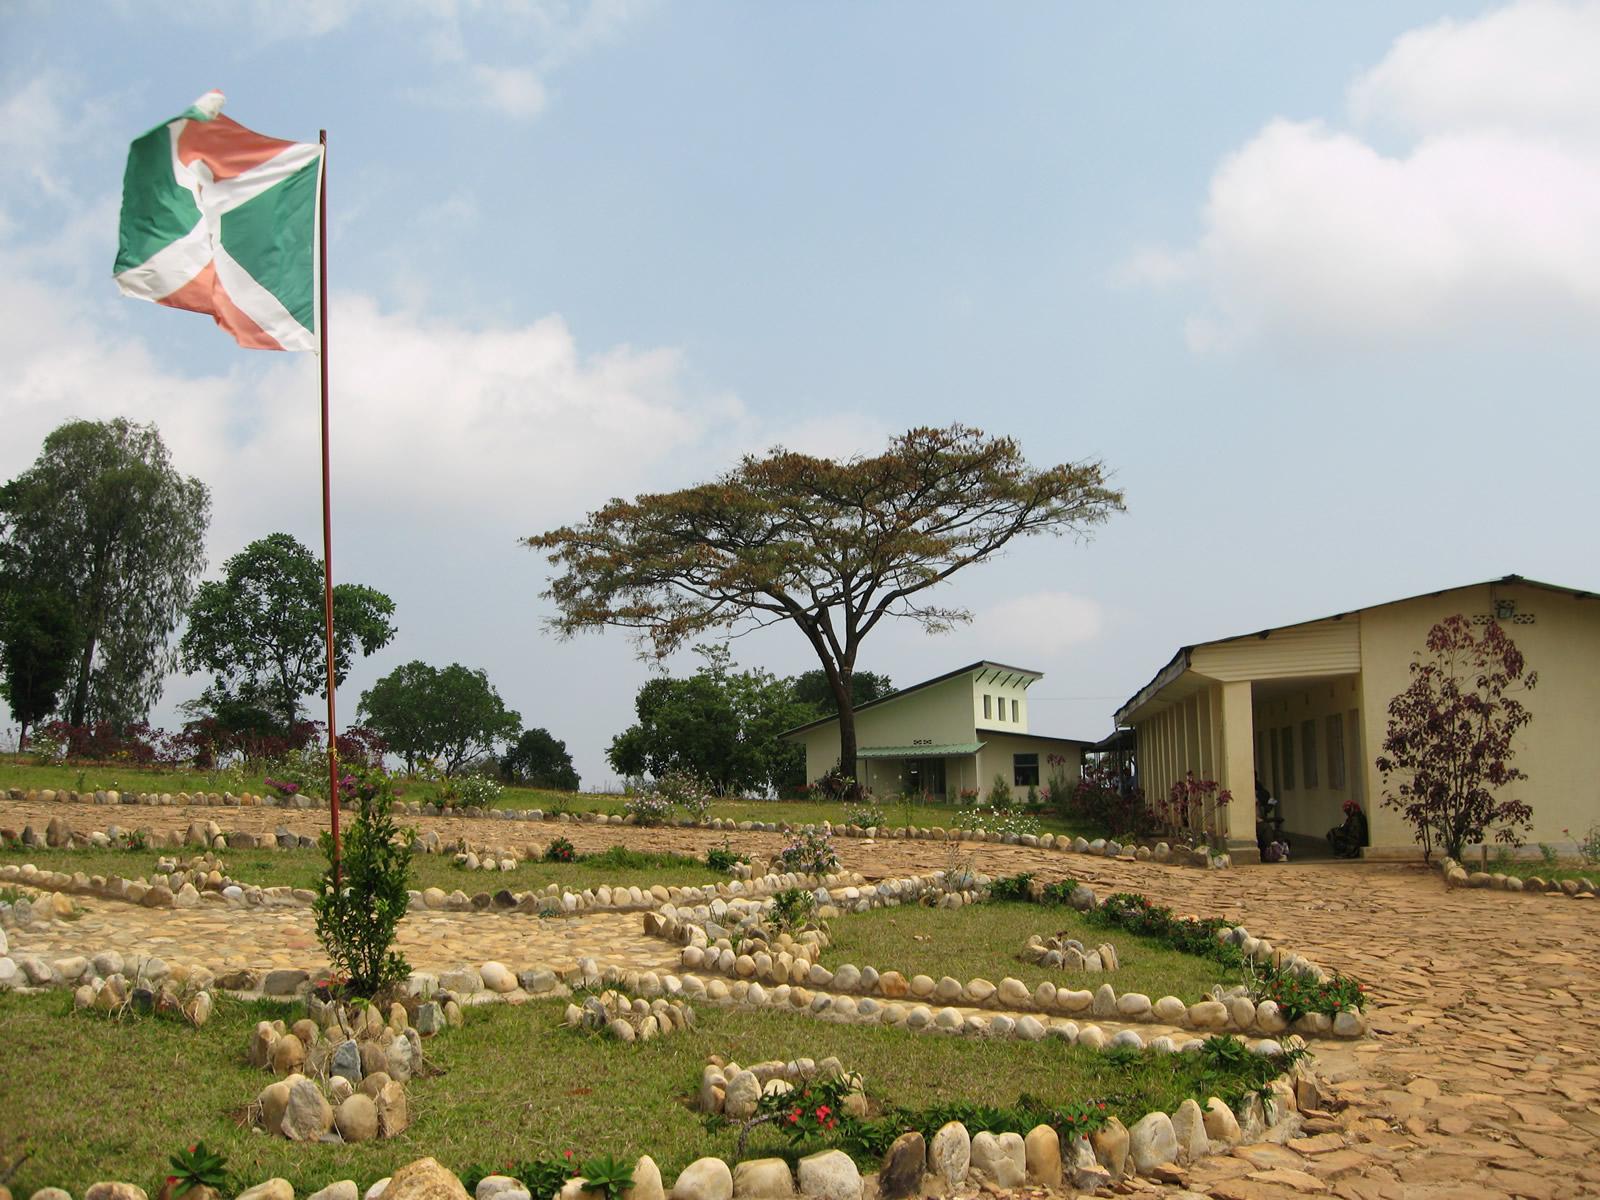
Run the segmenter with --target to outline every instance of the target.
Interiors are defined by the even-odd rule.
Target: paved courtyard
[[[1192,1170],[1189,1188],[1227,1200],[1251,1200],[1328,1193],[1357,1200],[1485,1200],[1502,1197],[1556,1198],[1600,1195],[1600,902],[1491,891],[1445,891],[1437,877],[1419,866],[1350,863],[1273,865],[1212,872],[1012,847],[981,845],[968,848],[978,867],[992,875],[1032,871],[1045,880],[1072,875],[1100,892],[1140,891],[1182,912],[1226,916],[1329,967],[1357,974],[1376,987],[1372,1037],[1355,1043],[1318,1043],[1317,1069],[1347,1106],[1324,1128],[1257,1163],[1238,1157],[1209,1158]],[[414,914],[403,927],[406,952],[425,967],[448,945],[454,957],[525,959],[532,946],[507,939],[543,938],[537,949],[559,959],[597,951],[672,958],[669,948],[639,937],[637,914],[571,922],[511,922],[467,914]],[[318,831],[327,814],[245,809],[5,805],[6,823],[42,825],[57,813],[84,830],[112,823],[181,831],[194,819],[214,819],[228,829]],[[207,914],[230,951],[277,940],[285,962],[312,948],[304,913]],[[948,849],[941,843],[840,839],[843,864],[872,878],[909,874],[942,866]],[[583,851],[617,844],[700,853],[725,837],[709,831],[632,829],[574,824],[559,827]],[[417,824],[474,842],[516,845],[550,838],[558,827],[422,817]],[[79,943],[90,922],[118,923],[114,908],[139,912],[149,928],[122,925],[122,937],[160,938],[164,915],[91,900],[71,939]],[[778,834],[731,834],[734,848],[770,854],[785,840]],[[232,929],[247,914],[259,927]],[[457,938],[475,939],[465,955]]]

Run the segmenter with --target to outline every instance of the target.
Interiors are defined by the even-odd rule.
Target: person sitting
[[[1362,808],[1354,799],[1346,801],[1343,806],[1345,818],[1343,825],[1328,832],[1327,840],[1334,855],[1340,858],[1361,858],[1361,850],[1368,842],[1368,824]]]

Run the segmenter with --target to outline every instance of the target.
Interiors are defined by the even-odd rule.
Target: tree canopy
[[[225,563],[223,580],[203,583],[195,600],[180,647],[187,669],[212,672],[215,681],[208,691],[218,711],[258,708],[270,712],[284,734],[298,721],[300,696],[326,693],[323,561],[288,533],[274,533],[249,544]],[[347,583],[334,586],[335,680],[343,683],[358,648],[365,657],[388,643],[396,631],[390,620],[396,607],[388,595],[364,585]]]
[[[0,571],[0,669],[0,692],[20,725],[19,748],[26,746],[28,728],[55,711],[61,692],[70,676],[79,635],[76,610],[67,599],[46,586],[30,588]]]
[[[72,617],[50,617],[51,639],[70,634],[74,644],[64,684],[68,723],[79,727],[94,719],[123,723],[142,717],[160,694],[163,678],[174,660],[167,643],[193,593],[204,562],[204,537],[211,509],[207,489],[199,480],[178,474],[157,428],[119,418],[109,421],[70,420],[48,435],[33,466],[0,489],[0,568],[13,577],[7,589],[39,592],[73,608]]]
[[[501,759],[501,776],[507,783],[556,790],[577,791],[581,782],[564,741],[557,739],[542,727],[524,731]]]
[[[734,671],[727,648],[710,646],[697,648],[706,661],[688,678],[659,677],[648,680],[636,695],[637,722],[614,738],[607,753],[611,765],[623,775],[659,777],[672,769],[686,770],[709,782],[720,795],[780,790],[803,783],[803,747],[781,741],[781,733],[815,718],[814,709],[796,699],[792,682],[759,670]]]
[[[383,738],[389,750],[404,758],[409,770],[415,770],[420,760],[435,759],[446,774],[452,775],[476,759],[493,753],[497,745],[518,735],[521,728],[520,714],[507,708],[483,670],[472,670],[456,662],[440,670],[416,659],[393,670],[362,695],[359,708],[360,719]]]
[[[796,700],[814,709],[814,719],[830,715],[837,710],[831,686],[823,669],[816,668],[792,677],[790,683]],[[890,694],[895,690],[888,675],[858,670],[851,675],[851,693],[852,707],[856,708]]]
[[[1016,537],[1042,533],[1086,535],[1124,505],[1096,460],[1031,469],[1015,440],[957,425],[909,430],[879,455],[836,460],[778,449],[744,458],[737,467],[711,482],[673,492],[613,500],[581,523],[527,538],[557,570],[545,594],[557,607],[548,625],[563,635],[610,626],[631,630],[642,655],[661,659],[710,631],[737,632],[783,622],[795,624],[816,653],[840,718],[841,758],[848,773],[857,757],[852,679],[863,640],[887,617],[904,618],[936,633],[971,618],[967,610],[933,604],[925,594],[958,571],[993,557]]]

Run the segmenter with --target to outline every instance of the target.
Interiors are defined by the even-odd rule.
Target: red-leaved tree
[[[1426,640],[1426,651],[1410,663],[1411,683],[1390,702],[1388,731],[1375,765],[1384,774],[1384,806],[1401,811],[1413,827],[1427,859],[1436,845],[1458,859],[1465,844],[1482,842],[1487,829],[1495,828],[1497,841],[1519,844],[1518,829],[1531,826],[1532,808],[1516,799],[1497,799],[1496,790],[1527,775],[1511,765],[1514,737],[1533,717],[1513,693],[1534,688],[1538,675],[1526,669],[1524,657],[1498,623],[1490,620],[1476,637],[1467,617],[1457,614],[1433,626]]]

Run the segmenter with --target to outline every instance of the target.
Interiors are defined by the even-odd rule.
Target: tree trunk
[[[28,723],[25,719],[19,722],[19,733],[18,750],[19,754],[26,751],[27,741]]]
[[[68,724],[81,727],[85,722],[86,710],[91,668],[97,639],[92,632],[86,638],[80,661],[79,677],[76,682],[73,699],[68,714]]]
[[[858,751],[852,688],[852,671],[846,667],[828,672],[838,712],[840,745],[839,772],[855,781],[846,798],[858,799],[865,789],[856,777],[858,765]]]

